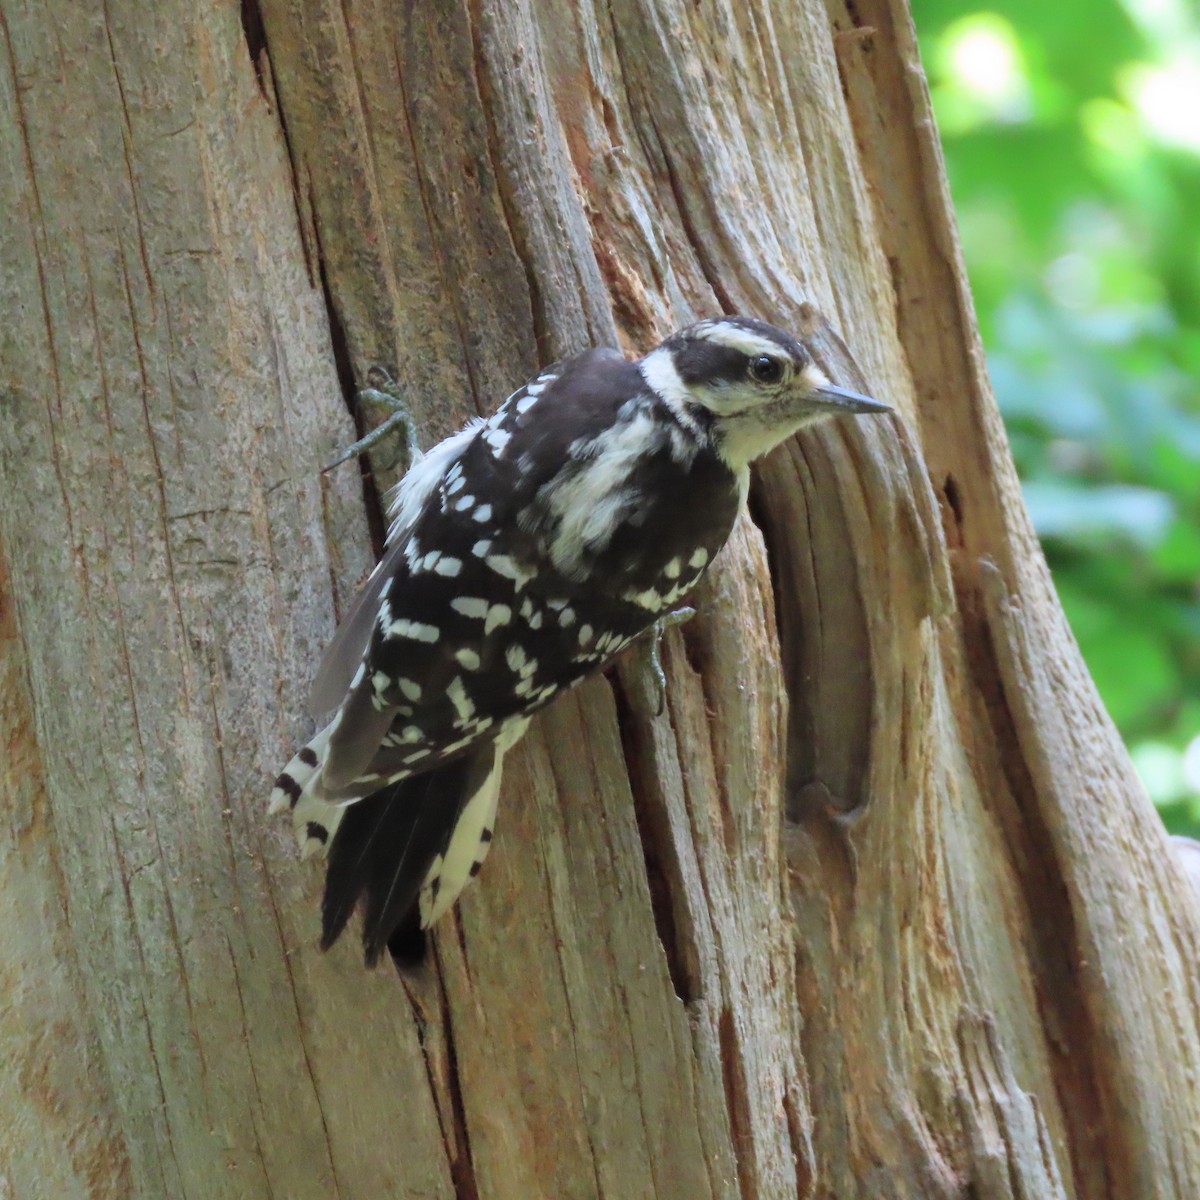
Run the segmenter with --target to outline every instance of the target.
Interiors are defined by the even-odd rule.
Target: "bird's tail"
[[[338,939],[357,905],[363,907],[363,943],[367,965],[374,965],[387,947],[402,961],[420,960],[424,943],[423,932],[449,908],[468,881],[477,874],[492,840],[503,750],[493,742],[470,755],[389,786],[343,808],[329,851],[322,910],[322,948],[326,949]]]
[[[321,773],[332,729],[332,724],[322,729],[303,747],[298,751],[275,781],[268,808],[270,815],[291,810],[294,831],[303,859],[325,852],[341,821],[344,811],[343,804],[326,801],[320,787]]]

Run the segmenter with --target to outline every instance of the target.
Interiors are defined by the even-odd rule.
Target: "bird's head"
[[[752,318],[725,317],[703,321],[677,332],[644,357],[638,365],[647,384],[684,423],[709,430],[716,449],[732,469],[740,471],[802,427],[820,419],[841,414],[892,412],[888,405],[832,385],[803,346],[787,332]]]

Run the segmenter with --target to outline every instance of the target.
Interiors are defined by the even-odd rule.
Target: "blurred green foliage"
[[[1071,623],[1096,682],[1168,827],[1200,837],[1200,247],[1200,10],[1187,0],[1092,0],[1061,4],[1021,0],[977,10],[956,0],[912,0],[992,378],[1033,517]]]

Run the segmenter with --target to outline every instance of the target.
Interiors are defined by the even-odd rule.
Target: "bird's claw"
[[[372,367],[368,374],[368,386],[357,391],[356,400],[359,405],[372,404],[386,410],[389,415],[381,424],[348,447],[322,469],[329,472],[351,458],[360,456],[394,435],[398,430],[403,432],[405,440],[404,458],[406,466],[411,465],[421,454],[416,438],[414,421],[407,403],[398,392],[396,383],[386,371],[379,367]],[[384,469],[391,470],[399,461],[398,455]]]
[[[694,617],[696,609],[684,606],[659,618],[650,629],[648,652],[648,664],[652,677],[655,700],[654,715],[660,716],[665,709],[667,680],[661,659],[660,649],[662,639],[668,629],[682,624]]]

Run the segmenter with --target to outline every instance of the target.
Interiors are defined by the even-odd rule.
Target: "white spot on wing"
[[[483,619],[488,615],[489,604],[486,599],[474,597],[456,597],[450,601],[450,607],[469,619]]]
[[[492,604],[488,610],[485,623],[484,633],[486,637],[497,628],[508,624],[512,617],[512,611],[509,606],[502,604]]]
[[[455,709],[460,721],[467,721],[475,714],[475,706],[466,692],[462,676],[456,676],[447,688],[446,695]]]
[[[526,570],[509,555],[488,554],[484,559],[485,565],[490,569],[503,577],[513,581],[516,587],[520,588],[533,577],[532,572]]]
[[[437,642],[440,636],[439,628],[430,624],[404,619],[392,622],[388,629],[388,636],[395,638],[400,638],[432,644]]]
[[[507,648],[505,656],[508,667],[524,681],[528,681],[537,670],[538,664],[537,660],[527,655],[520,645],[514,644]],[[516,690],[519,694],[524,694],[519,686]]]
[[[643,608],[657,612],[666,606],[667,602],[665,596],[652,588],[641,591],[628,590],[622,594],[622,598]]]
[[[689,591],[695,586],[698,577],[691,577],[662,594],[652,588],[641,591],[628,590],[622,594],[622,598],[641,607],[651,611],[659,612],[674,605]]]

